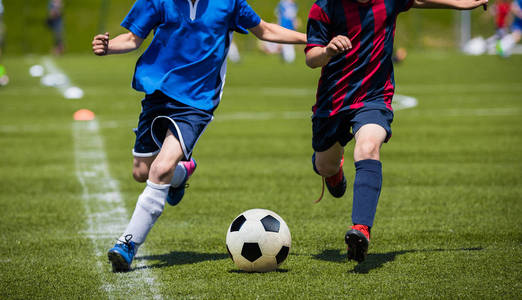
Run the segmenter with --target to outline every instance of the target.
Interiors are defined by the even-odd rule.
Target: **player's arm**
[[[95,36],[92,43],[92,48],[95,55],[102,56],[112,54],[118,54],[130,52],[139,48],[144,40],[138,36],[131,32],[121,34],[114,38],[109,41],[109,33],[101,34]]]
[[[486,7],[488,0],[413,0],[413,4],[412,7],[419,8],[449,8],[463,10],[470,10],[482,6]]]
[[[261,20],[259,24],[254,27],[249,29],[257,38],[261,40],[279,43],[294,44],[305,44],[307,41],[306,35],[302,33],[284,28],[279,25],[265,22],[266,21]]]
[[[340,35],[333,38],[326,47],[317,46],[312,48],[307,51],[306,56],[306,64],[311,68],[323,67],[328,64],[332,57],[345,52],[352,49],[352,44],[348,37]]]

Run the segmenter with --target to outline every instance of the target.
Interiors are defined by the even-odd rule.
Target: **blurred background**
[[[400,16],[397,23],[396,46],[412,50],[438,49],[447,50],[458,49],[462,47],[462,43],[475,36],[490,37],[495,33],[495,19],[492,7],[493,1],[487,14],[478,9],[470,13],[446,10],[412,10]],[[63,0],[64,41],[66,53],[89,52],[92,37],[96,32],[110,31],[113,35],[124,31],[119,24],[133,4],[133,0]],[[52,33],[46,24],[48,17],[48,1],[42,0],[2,0],[5,7],[4,20],[6,29],[5,44],[5,54],[10,55],[34,53],[48,53],[53,47],[53,40]],[[250,0],[250,5],[267,21],[277,22],[275,9],[279,0]],[[315,0],[295,0],[299,7],[298,15],[299,31],[305,31],[307,16],[310,8]],[[241,50],[256,50],[256,42],[253,37],[236,35],[236,42]]]

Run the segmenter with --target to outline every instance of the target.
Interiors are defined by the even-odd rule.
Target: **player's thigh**
[[[358,161],[366,159],[380,160],[380,149],[387,137],[388,133],[385,128],[378,124],[373,124],[371,123],[363,125],[356,133],[355,136],[354,161]]]

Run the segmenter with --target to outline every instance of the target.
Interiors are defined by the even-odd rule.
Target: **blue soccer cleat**
[[[115,244],[113,248],[108,251],[108,259],[112,264],[113,272],[126,272],[130,271],[130,267],[133,259],[136,253],[136,248],[135,243],[131,240],[133,235],[130,234],[125,236],[125,241],[121,241]]]
[[[184,167],[186,171],[183,179],[180,185],[176,187],[170,186],[166,201],[169,205],[174,206],[178,204],[182,199],[184,195],[186,186],[188,187],[187,181],[194,172],[197,166],[196,159],[192,158],[188,161],[183,161],[179,163]]]

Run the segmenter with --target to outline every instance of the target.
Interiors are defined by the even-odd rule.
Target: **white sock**
[[[516,43],[514,38],[513,38],[512,34],[509,34],[500,40],[500,42],[501,48],[504,53],[508,55],[512,52],[511,51]]]
[[[170,185],[173,187],[179,187],[182,183],[185,177],[187,171],[183,164],[180,161],[176,167],[174,171],[174,174]]]
[[[126,235],[132,234],[132,241],[138,246],[144,243],[146,237],[156,221],[161,214],[164,208],[166,199],[170,185],[168,184],[162,185],[153,183],[147,180],[147,185],[138,199],[137,204],[131,219],[124,233],[120,238],[120,241],[124,241]]]

